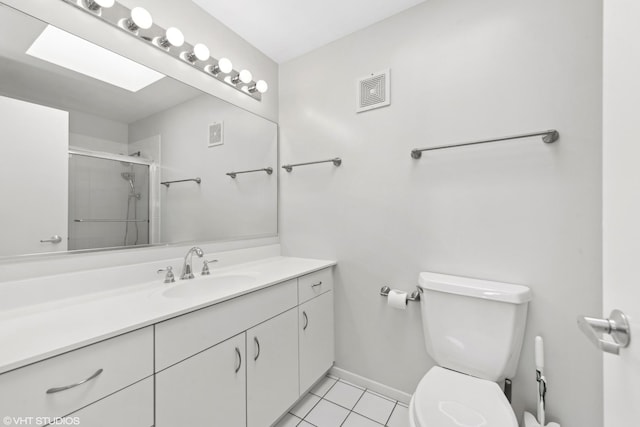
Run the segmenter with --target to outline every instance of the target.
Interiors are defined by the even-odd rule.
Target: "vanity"
[[[65,422],[83,426],[162,427],[208,425],[259,427],[270,426],[331,368],[334,358],[333,291],[333,261],[326,261],[277,256],[213,269],[211,275],[165,284],[159,275],[155,281],[3,312],[0,324],[0,341],[7,350],[0,353],[0,415],[30,420],[31,425],[45,425],[56,417],[63,417]],[[102,272],[86,272],[97,280]],[[132,268],[143,269],[149,265],[143,264]]]

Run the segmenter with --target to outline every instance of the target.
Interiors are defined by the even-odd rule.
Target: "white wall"
[[[514,382],[514,407],[520,420],[524,409],[535,410],[533,340],[538,333],[546,339],[549,418],[568,426],[601,427],[602,359],[576,327],[576,315],[601,310],[601,65],[602,5],[600,0],[539,1],[535,2],[432,0],[280,66],[281,159],[283,163],[342,157],[344,162],[338,169],[328,164],[296,169],[281,176],[281,238],[285,254],[338,260],[336,295],[337,366],[409,393],[433,363],[425,353],[418,305],[412,303],[406,312],[388,309],[378,291],[383,284],[412,291],[420,271],[434,271],[530,285],[534,295],[519,370]],[[392,106],[362,114],[355,114],[356,79],[388,67],[392,68]],[[548,129],[558,128],[562,139],[552,146],[536,139],[428,153],[419,162],[410,158],[410,149]]]

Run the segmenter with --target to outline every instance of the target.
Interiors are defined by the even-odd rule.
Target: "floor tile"
[[[353,410],[358,413],[381,424],[385,424],[389,418],[395,406],[395,402],[389,400],[367,391],[364,394],[357,403]]]
[[[321,399],[317,396],[312,394],[307,394],[304,398],[299,401],[289,412],[295,415],[300,418],[304,418],[313,408],[319,401]]]
[[[305,418],[305,420],[314,425],[321,427],[339,427],[349,414],[348,410],[323,399],[317,404]]]
[[[408,408],[400,404],[397,404],[393,411],[391,416],[387,424],[388,427],[408,427],[409,425],[408,412]]]
[[[302,421],[299,425],[298,423],[298,427],[315,427],[315,426],[305,421]]]
[[[340,381],[338,381],[326,394],[323,398],[349,409],[352,409],[365,391]]]
[[[323,397],[329,390],[337,381],[338,380],[333,378],[327,377],[324,378],[324,379],[320,381],[317,385],[312,388],[311,393],[312,393],[318,396]]]
[[[354,412],[351,412],[345,421],[342,425],[342,427],[382,427],[382,424],[377,423]]]
[[[361,386],[350,382],[343,379],[339,379],[340,382],[347,384],[360,389],[365,390],[365,388]]]
[[[291,414],[286,414],[278,423],[275,427],[294,427],[298,425],[300,423],[301,419]]]

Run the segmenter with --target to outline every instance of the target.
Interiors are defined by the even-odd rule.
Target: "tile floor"
[[[382,426],[393,427],[408,427],[408,408],[404,404],[332,376],[327,376],[314,387],[275,427],[378,427]]]

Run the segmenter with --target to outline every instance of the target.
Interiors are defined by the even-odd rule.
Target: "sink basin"
[[[248,285],[256,281],[255,277],[247,275],[224,275],[220,276],[199,277],[195,279],[180,282],[174,285],[170,288],[161,293],[163,296],[169,298],[181,298],[223,291],[238,286]]]

